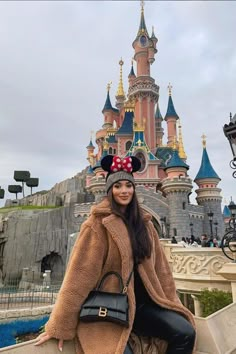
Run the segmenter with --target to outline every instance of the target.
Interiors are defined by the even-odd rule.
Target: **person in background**
[[[186,238],[184,237],[183,236],[180,242],[178,242],[178,244],[183,246],[184,247],[188,247],[188,245],[186,241]]]
[[[172,273],[162,247],[156,230],[151,220],[151,216],[140,207],[135,190],[135,182],[132,172],[138,171],[141,165],[139,159],[130,156],[123,159],[117,156],[107,155],[101,161],[102,168],[108,172],[106,179],[106,187],[107,197],[91,209],[91,214],[81,227],[79,236],[76,240],[63,283],[48,322],[45,327],[45,332],[39,335],[36,345],[40,345],[52,338],[58,339],[59,350],[62,351],[64,340],[76,339],[76,354],[133,354],[131,347],[127,344],[132,330],[137,336],[150,338],[148,353],[157,353],[159,349],[153,347],[153,338],[159,338],[165,340],[168,345],[166,354],[192,354],[195,341],[194,317],[189,310],[185,308],[178,298]],[[83,323],[79,317],[81,307],[88,295],[99,283],[104,275],[111,271],[117,272],[122,276],[124,284],[133,272],[127,291],[129,303],[129,328],[110,322],[93,322]],[[106,279],[103,289],[108,292],[120,292],[119,280],[112,276]]]
[[[201,235],[201,247],[208,247],[208,240],[207,233],[206,235],[205,233]]]
[[[217,239],[218,238],[213,238],[213,247],[219,248],[217,247],[219,247],[219,243]]]
[[[177,244],[178,243],[175,237],[176,236],[172,236],[171,243],[173,244]]]

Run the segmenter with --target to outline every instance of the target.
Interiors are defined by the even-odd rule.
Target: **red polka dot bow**
[[[113,159],[110,169],[112,172],[123,171],[130,173],[133,171],[132,162],[132,158],[130,157],[126,157],[123,159],[122,159],[118,156],[114,156]]]

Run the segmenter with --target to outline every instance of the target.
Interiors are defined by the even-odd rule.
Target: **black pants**
[[[195,338],[195,331],[191,324],[182,316],[174,311],[169,310],[161,307],[153,302],[147,304],[139,305],[137,309],[134,321],[133,328],[134,333],[139,336],[156,337],[168,341],[168,348],[166,354],[192,354]],[[132,354],[132,350],[127,346],[125,350],[124,354]]]

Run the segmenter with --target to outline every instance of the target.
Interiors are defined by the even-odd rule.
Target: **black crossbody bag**
[[[122,278],[119,273],[112,271],[105,274],[101,280],[98,286],[95,290],[91,291],[81,307],[80,316],[80,321],[85,322],[93,322],[102,321],[113,322],[124,326],[129,328],[129,319],[128,312],[129,306],[128,302],[127,289],[131,279],[134,270],[132,270],[125,285],[125,287]],[[110,292],[106,292],[101,290],[104,282],[107,277],[112,275],[115,275],[119,279],[120,289],[119,293]]]

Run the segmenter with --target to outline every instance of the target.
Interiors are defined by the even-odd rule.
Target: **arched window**
[[[141,163],[141,169],[140,167],[139,172],[141,172],[145,169],[146,165],[146,160],[144,154],[141,152],[137,152],[135,156],[138,158],[139,158],[139,159]]]
[[[110,146],[108,151],[111,156],[112,153],[112,149],[113,151],[112,146],[111,148]]]
[[[173,228],[173,232],[174,236],[177,236],[177,229],[175,228]]]
[[[130,148],[132,144],[132,142],[131,141],[127,141],[125,147],[125,148],[127,152]]]

